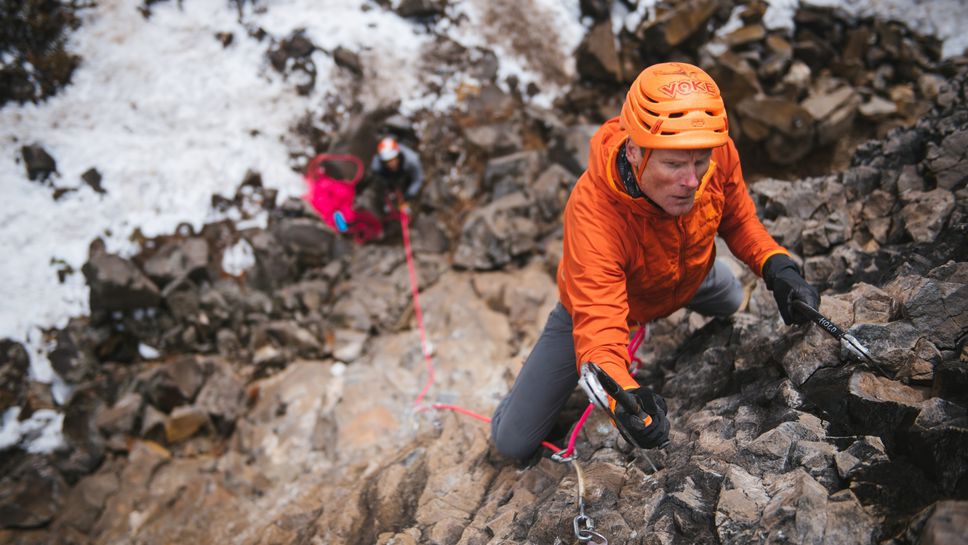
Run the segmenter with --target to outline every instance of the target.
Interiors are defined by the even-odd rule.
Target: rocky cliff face
[[[474,544],[573,543],[579,478],[573,467],[543,457],[528,468],[500,459],[490,447],[486,425],[450,411],[416,411],[413,404],[427,377],[398,232],[373,245],[356,246],[327,229],[302,202],[280,202],[252,174],[232,197],[217,197],[212,204],[239,217],[267,209],[268,228],[238,230],[228,221],[143,242],[143,252],[129,259],[107,253],[95,242],[83,271],[91,288],[91,314],[51,333],[51,360],[58,374],[77,387],[63,410],[66,447],[49,456],[14,447],[0,453],[0,543]],[[652,325],[652,337],[641,351],[642,377],[669,400],[672,444],[662,451],[636,452],[620,439],[602,414],[594,413],[577,441],[586,514],[610,543],[673,544],[700,543],[963,543],[968,506],[968,237],[968,74],[962,71],[940,87],[924,116],[858,148],[845,170],[795,181],[761,178],[749,186],[774,237],[802,257],[809,280],[824,289],[821,311],[870,347],[880,366],[856,361],[817,326],[785,328],[763,283],[738,267],[749,297],[736,317],[710,321],[683,311]],[[560,250],[558,216],[585,158],[595,115],[574,106],[573,121],[529,107],[492,85],[470,94],[453,117],[429,115],[416,126],[424,142],[430,182],[412,228],[421,300],[437,372],[427,399],[488,414],[509,388],[557,295],[552,275]],[[3,341],[1,403],[30,412],[54,407],[48,392],[26,378],[26,353],[15,343]],[[570,426],[587,402],[576,392],[560,421]],[[250,266],[227,272],[225,256],[237,252],[252,256]],[[359,131],[342,135],[352,143],[363,137]]]

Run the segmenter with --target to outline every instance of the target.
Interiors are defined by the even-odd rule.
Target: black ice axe
[[[792,304],[795,311],[807,317],[835,338],[839,340],[841,344],[848,352],[856,357],[860,360],[874,367],[884,376],[891,376],[874,358],[868,349],[854,337],[835,324],[828,318],[815,309],[801,300],[797,299],[793,299]]]

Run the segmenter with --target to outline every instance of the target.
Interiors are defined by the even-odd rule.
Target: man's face
[[[670,215],[679,216],[688,213],[694,205],[696,192],[703,176],[709,168],[712,150],[707,148],[697,150],[652,150],[638,183],[640,190]],[[630,163],[637,168],[644,154],[640,147],[632,145],[628,147]]]
[[[399,168],[400,160],[399,156],[397,156],[384,163],[388,170],[395,172]]]

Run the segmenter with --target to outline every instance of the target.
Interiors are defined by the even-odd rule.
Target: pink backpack
[[[382,223],[371,213],[365,210],[357,210],[353,208],[357,185],[363,174],[363,164],[359,158],[348,154],[319,154],[308,164],[304,178],[308,184],[307,193],[303,196],[319,214],[324,223],[337,231],[352,233],[355,243],[362,243],[382,235]],[[326,161],[349,161],[357,168],[352,180],[339,180],[328,175],[323,165]]]

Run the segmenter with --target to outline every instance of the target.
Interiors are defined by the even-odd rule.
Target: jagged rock
[[[547,152],[548,161],[564,166],[576,178],[588,168],[589,152],[589,141],[598,128],[598,125],[582,124],[567,127],[557,131]]]
[[[68,488],[58,471],[39,456],[27,456],[13,467],[8,469],[0,480],[0,528],[36,528],[49,523],[61,509]]]
[[[312,218],[283,218],[272,225],[271,229],[274,236],[285,251],[295,257],[298,264],[303,267],[325,266],[329,261],[346,253],[348,243],[319,220]],[[253,243],[253,250],[257,249]],[[257,250],[257,264],[259,258]]]
[[[616,48],[616,40],[613,34],[611,21],[606,20],[597,24],[587,33],[578,47],[575,54],[577,71],[581,77],[591,80],[611,82],[617,82],[621,80],[622,76],[621,66]]]
[[[931,272],[927,278],[908,275],[899,277],[885,287],[885,291],[901,303],[905,315],[923,336],[940,348],[953,347],[956,339],[960,338],[968,327],[968,284],[963,271],[968,270],[968,263],[959,263],[949,267],[941,267]]]
[[[930,381],[931,368],[940,360],[940,354],[929,341],[923,340],[919,332],[908,322],[897,321],[885,325],[875,324],[858,324],[847,330],[874,354],[879,365],[894,375],[912,376],[916,369],[925,368],[928,375],[925,380]]]
[[[409,18],[428,18],[440,16],[444,14],[447,4],[447,0],[402,0],[396,8],[396,12],[400,17]]]
[[[915,446],[911,450],[912,456],[919,465],[940,484],[941,489],[947,494],[958,497],[968,492],[968,462],[962,454],[968,446],[968,412],[964,407],[936,398],[931,398],[920,405],[921,409],[909,431],[911,444]]]
[[[341,46],[335,49],[332,54],[335,64],[340,67],[348,70],[358,77],[363,75],[363,66],[358,54]]]
[[[245,401],[244,382],[226,362],[216,361],[206,364],[211,370],[195,401],[194,406],[207,414],[216,430],[223,435],[227,436],[234,430],[237,419],[243,414],[245,407]]]
[[[798,421],[784,422],[757,437],[750,442],[742,457],[749,460],[747,469],[755,474],[784,473],[790,469],[789,464],[793,461],[794,449],[803,441],[814,442],[818,441],[824,437],[825,433],[820,421],[811,415],[803,412]]]
[[[365,343],[368,338],[367,334],[359,331],[348,329],[336,329],[333,333],[333,357],[338,360],[347,363],[351,363],[356,360],[362,355]]]
[[[856,476],[871,472],[876,467],[885,465],[890,462],[884,444],[879,437],[868,436],[853,442],[848,449],[837,453],[834,458],[837,470],[841,478],[853,481]]]
[[[904,205],[900,212],[900,217],[908,234],[917,242],[923,242],[930,243],[935,241],[955,207],[955,199],[951,191],[939,188],[928,192],[910,191],[901,194],[901,200]]]
[[[141,412],[144,406],[144,398],[136,392],[128,392],[109,408],[103,410],[98,413],[94,424],[104,433],[108,435],[117,434],[130,434],[134,433],[141,416]]]
[[[779,165],[789,165],[805,157],[813,148],[816,129],[810,113],[798,104],[782,99],[767,97],[748,97],[737,104],[736,108],[741,117],[743,135],[755,141],[763,141],[771,160]]]
[[[468,141],[489,156],[513,153],[523,147],[523,142],[520,133],[512,123],[496,123],[492,124],[472,126],[464,128],[464,135]]]
[[[200,430],[210,426],[210,422],[208,416],[205,411],[193,406],[182,406],[174,408],[164,422],[165,435],[167,444],[172,445],[185,441],[194,435]]]
[[[57,532],[63,535],[64,531],[74,531],[86,536],[90,535],[97,521],[98,517],[102,514],[108,498],[116,494],[121,485],[118,475],[108,472],[83,477],[67,494],[63,504],[63,509],[58,513],[54,527]]]
[[[253,250],[255,261],[255,265],[250,272],[250,282],[253,287],[270,292],[290,282],[295,274],[295,257],[286,252],[275,235],[269,232],[260,230],[246,237]]]
[[[457,113],[456,121],[461,128],[504,122],[512,118],[517,109],[517,105],[513,97],[494,84],[486,84],[474,93],[470,94],[464,98],[461,109]]]
[[[184,240],[171,240],[165,243],[144,263],[143,270],[159,287],[163,287],[170,282],[181,277],[190,277],[197,280],[207,277],[207,269],[209,262],[209,249],[207,241],[203,238],[189,238]]]
[[[645,20],[642,25],[636,32],[643,42],[653,44],[657,55],[661,55],[678,46],[701,31],[705,24],[715,12],[718,6],[714,0],[690,0],[681,3],[652,20]]]
[[[33,181],[47,182],[51,175],[57,172],[56,162],[44,148],[38,144],[21,146],[21,156],[23,160],[28,178]]]
[[[429,254],[445,254],[450,248],[450,244],[449,235],[445,226],[438,220],[429,215],[422,215],[416,217],[411,225],[413,240],[413,248],[414,252]]]
[[[763,481],[732,465],[724,478],[715,520],[718,538],[724,543],[747,543],[791,538],[800,543],[832,544],[844,542],[859,543],[875,543],[875,524],[851,492],[845,490],[831,495],[806,473],[800,469]]]
[[[923,390],[865,372],[859,371],[851,376],[848,387],[848,409],[856,429],[864,433],[878,436],[890,440],[899,429],[903,429],[904,423],[914,418],[919,411],[920,404],[927,399],[927,393]]]
[[[817,125],[817,136],[819,145],[827,145],[835,142],[846,134],[853,124],[856,111],[860,102],[860,95],[851,87],[845,85],[834,90],[810,96],[800,104],[813,118]]]
[[[881,120],[896,114],[898,110],[897,105],[892,101],[873,94],[868,100],[859,105],[858,112],[864,117],[871,120]]]
[[[289,63],[290,59],[304,59],[310,56],[316,48],[312,41],[304,35],[302,31],[297,31],[282,41],[272,50],[268,54],[270,62],[275,69],[281,72],[285,71]]]
[[[64,418],[61,431],[66,448],[58,452],[57,467],[66,478],[71,480],[90,473],[100,465],[105,455],[105,446],[104,441],[95,424],[96,416],[104,404],[92,386],[88,386],[73,393],[64,410]]]
[[[0,340],[0,413],[4,412],[10,407],[20,405],[24,400],[24,393],[30,365],[29,357],[23,345],[9,338]]]
[[[140,391],[152,405],[166,413],[170,412],[175,407],[192,402],[205,380],[204,371],[194,357],[183,357],[169,363],[161,365],[150,370],[139,378]]]
[[[157,286],[132,262],[119,256],[100,251],[93,250],[88,261],[83,265],[82,270],[90,289],[89,301],[92,312],[128,311],[143,308],[156,308],[160,301],[160,294]]]
[[[929,143],[925,163],[928,170],[937,180],[938,187],[942,189],[953,190],[963,187],[968,179],[968,155],[965,150],[968,149],[968,130],[961,130],[945,136],[940,144]]]
[[[106,190],[101,186],[102,177],[98,170],[92,167],[84,172],[81,176],[82,181],[83,181],[96,192],[100,194],[105,194]]]
[[[488,270],[500,267],[510,262],[513,258],[530,252],[534,249],[537,227],[527,216],[532,203],[525,195],[518,191],[507,195],[471,212],[464,223],[460,240],[454,256],[454,265],[461,267],[478,270]]]
[[[947,500],[939,502],[935,505],[931,514],[925,523],[917,543],[921,545],[956,545],[964,542],[964,530],[968,523],[968,502],[964,501]]]
[[[731,51],[728,51],[717,57],[715,63],[708,72],[719,87],[726,103],[732,105],[738,105],[749,97],[762,93],[762,88],[754,70],[747,59]]]
[[[171,282],[162,290],[161,295],[167,308],[178,322],[193,324],[205,319],[200,317],[200,309],[199,290],[198,285],[187,276],[182,276],[175,281]]]
[[[166,415],[150,404],[145,406],[141,424],[140,436],[154,442],[163,442],[165,437],[164,426]]]
[[[542,164],[542,157],[540,153],[535,151],[524,151],[490,160],[487,164],[484,176],[484,187],[492,193],[492,199],[497,200],[506,195],[513,193],[520,192],[531,185],[541,170]]]

